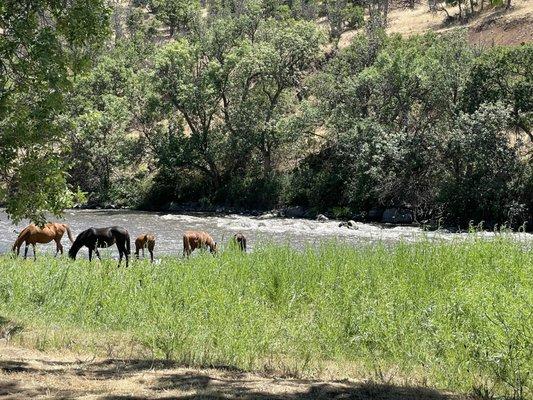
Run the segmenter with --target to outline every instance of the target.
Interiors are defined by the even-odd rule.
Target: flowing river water
[[[156,235],[156,244],[155,255],[182,255],[182,233],[187,230],[203,230],[209,232],[218,243],[224,246],[235,233],[241,232],[247,237],[249,250],[266,243],[289,244],[297,248],[303,248],[308,245],[315,246],[332,239],[338,239],[352,245],[377,242],[391,243],[401,241],[416,241],[424,238],[446,240],[467,237],[467,233],[452,233],[445,231],[426,232],[415,226],[388,226],[364,223],[356,223],[356,230],[339,226],[339,221],[329,220],[324,222],[302,219],[276,218],[265,218],[232,214],[228,215],[195,213],[185,214],[174,214],[125,210],[67,210],[60,220],[70,225],[74,236],[89,227],[122,226],[129,230],[132,240],[132,253],[134,249],[134,238],[143,233],[152,233]],[[12,224],[4,210],[0,210],[0,255],[9,251],[18,234],[29,221],[23,221],[17,225]],[[533,235],[525,233],[510,234],[523,242],[533,243]],[[38,252],[55,253],[55,244],[38,245]],[[477,234],[489,238],[495,236],[494,232],[481,232]],[[71,246],[65,234],[62,242],[66,250]],[[111,252],[116,255],[116,247]],[[80,254],[87,254],[83,249]]]

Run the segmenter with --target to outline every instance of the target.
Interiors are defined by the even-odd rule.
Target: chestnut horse
[[[233,245],[237,246],[241,251],[246,252],[246,237],[241,233],[237,233],[232,237]]]
[[[207,232],[199,231],[186,231],[183,237],[183,254],[188,257],[195,249],[200,248],[204,248],[209,247],[211,253],[217,253],[217,244]]]
[[[86,246],[89,250],[89,261],[91,261],[93,251],[95,252],[97,257],[101,260],[98,248],[105,248],[111,246],[116,243],[119,253],[119,267],[124,255],[126,259],[126,268],[129,264],[130,244],[130,237],[128,231],[124,228],[116,226],[103,228],[90,228],[80,233],[76,238],[69,251],[69,257],[75,260],[77,254],[81,247]]]
[[[63,253],[63,247],[61,243],[61,239],[66,231],[69,239],[73,243],[73,239],[71,231],[67,224],[57,223],[48,223],[41,228],[33,224],[31,224],[22,230],[18,236],[11,250],[16,253],[17,257],[20,253],[20,248],[25,241],[24,259],[26,260],[29,246],[31,244],[33,248],[34,260],[36,260],[36,256],[35,247],[36,243],[50,243],[53,239],[56,243],[56,257],[59,252]]]
[[[142,250],[142,255],[144,259],[145,254],[144,253],[144,249],[147,248],[150,254],[151,262],[155,261],[153,257],[153,252],[155,245],[155,236],[150,234],[144,234],[137,237],[135,241],[135,253],[137,260],[139,257],[139,251]]]

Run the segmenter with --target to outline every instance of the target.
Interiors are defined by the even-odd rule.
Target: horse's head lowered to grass
[[[89,260],[92,260],[92,253],[95,252],[96,256],[100,258],[98,247],[108,247],[116,243],[119,253],[119,266],[124,255],[126,259],[126,267],[129,263],[129,255],[131,252],[130,236],[127,230],[121,227],[113,226],[114,227],[98,228],[90,228],[82,232],[78,235],[69,251],[69,257],[75,259],[77,254],[81,247],[86,246],[89,250]]]

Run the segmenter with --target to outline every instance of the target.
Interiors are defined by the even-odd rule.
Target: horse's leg
[[[120,267],[124,253],[124,250],[121,248],[122,247],[117,245],[119,252],[119,260],[118,267]]]
[[[34,243],[32,244],[34,259],[35,262],[36,260],[36,244]]]
[[[142,254],[143,260],[145,257],[145,250],[144,252],[145,247],[143,245],[142,250]]]
[[[57,256],[60,251],[62,255],[63,253],[63,247],[60,241],[61,240],[56,240],[56,252],[55,256],[57,257]]]
[[[94,250],[96,255],[100,261],[102,260],[98,249],[96,245],[95,244]]]
[[[153,251],[151,250],[149,250],[150,254],[151,262],[153,263],[154,262]]]
[[[93,248],[89,247],[89,260],[91,263],[92,259]]]
[[[26,242],[24,254],[24,259],[27,259],[27,255],[29,247],[29,243]]]

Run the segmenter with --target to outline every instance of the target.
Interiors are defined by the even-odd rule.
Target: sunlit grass
[[[395,371],[400,377],[412,377],[415,381],[453,390],[527,397],[532,383],[533,359],[533,250],[502,236],[490,241],[476,239],[447,243],[425,243],[354,247],[334,242],[313,250],[297,251],[285,246],[263,247],[250,254],[226,251],[216,257],[206,254],[188,259],[164,258],[160,264],[153,265],[144,261],[131,262],[130,268],[117,268],[115,259],[89,263],[83,260],[72,262],[64,258],[42,258],[36,263],[6,256],[0,258],[0,316],[20,321],[24,326],[47,327],[90,334],[124,333],[156,355],[192,365],[229,365],[250,370],[273,369],[302,374],[315,373],[325,365],[354,366],[358,377],[379,378],[384,371]]]

